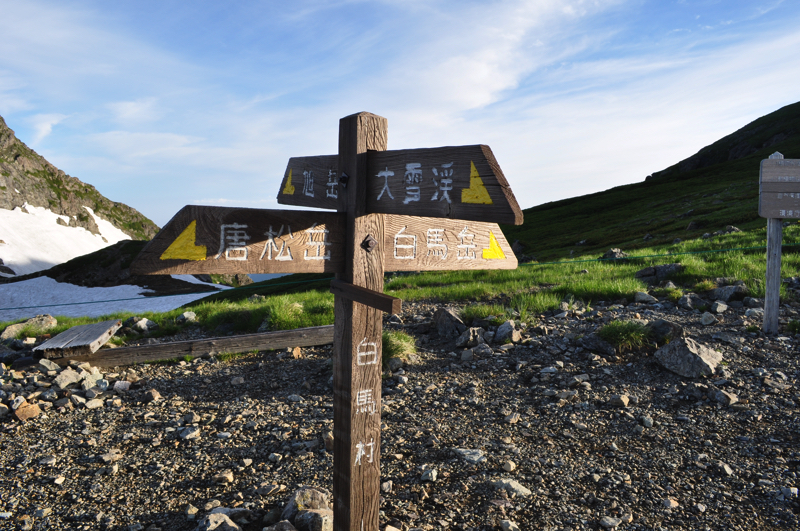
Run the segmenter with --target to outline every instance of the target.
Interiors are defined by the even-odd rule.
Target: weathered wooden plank
[[[369,152],[367,156],[367,173],[366,212],[434,217],[516,224],[523,224],[523,214],[490,148],[484,145],[463,146]],[[332,165],[331,156],[299,157],[290,159],[278,197],[278,203],[333,209],[337,209],[340,184],[336,187],[334,177],[339,170]],[[293,175],[292,186],[287,186],[290,171]],[[303,175],[303,181],[298,181],[296,175]],[[324,174],[325,179],[314,177]],[[300,182],[304,185],[301,193]]]
[[[320,156],[300,157],[290,157],[278,195],[278,203],[318,208],[337,209],[341,186],[339,181],[338,164],[338,155],[324,155]]]
[[[779,153],[780,157],[765,159],[761,161],[760,170],[760,182],[763,183],[773,182],[778,183],[796,183],[800,184],[800,159],[784,159]]]
[[[43,351],[45,358],[67,358],[94,353],[111,338],[122,325],[120,320],[110,320],[97,323],[75,326],[50,339],[33,349],[35,351]]]
[[[318,346],[332,343],[334,334],[333,325],[290,330],[216,338],[110,349],[104,349],[91,354],[68,359],[56,359],[55,362],[63,366],[73,361],[86,361],[97,367],[109,367],[122,366],[151,361],[178,358],[186,355],[197,356],[205,354],[216,354],[224,352],[235,353],[248,352],[254,350],[273,350],[290,347]]]
[[[498,225],[493,223],[422,217],[387,215],[385,225],[385,271],[398,271],[516,269],[518,263],[516,257]]]
[[[344,216],[336,213],[254,209],[200,206],[186,206],[151,240],[132,264],[131,271],[136,274],[281,273],[310,272],[336,272],[343,270],[344,252]]]
[[[331,283],[330,291],[334,294],[379,310],[387,313],[394,314],[400,312],[402,305],[402,300],[385,294],[376,292],[335,279]]]
[[[334,385],[334,467],[333,478],[335,531],[378,531],[380,490],[380,455],[381,361],[382,323],[380,311],[342,296],[335,296]],[[383,215],[364,213],[367,176],[366,150],[385,150],[387,143],[387,120],[365,112],[340,119],[339,146],[339,168],[350,177],[346,192],[340,199],[339,210],[347,213],[346,270],[337,276],[339,280],[380,293],[383,289],[384,259]],[[371,253],[360,245],[369,235],[377,242]]]
[[[769,334],[778,333],[781,274],[782,219],[768,218],[767,223],[767,256],[763,332]]]

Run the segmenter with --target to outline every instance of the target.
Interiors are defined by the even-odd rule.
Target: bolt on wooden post
[[[759,216],[767,218],[767,259],[765,281],[765,293],[764,316],[762,329],[765,333],[774,334],[778,332],[779,324],[779,315],[781,271],[782,219],[800,219],[800,159],[785,159],[781,153],[777,152],[761,162],[759,180]]]
[[[515,269],[518,262],[497,223],[522,224],[523,214],[489,146],[481,145],[387,151],[387,119],[366,112],[340,119],[339,154],[290,158],[278,195],[281,204],[329,209],[329,212],[268,210],[196,206],[187,206],[177,213],[141,252],[130,268],[134,274],[270,273],[321,272],[337,274],[330,287],[334,297],[334,530],[339,531],[377,531],[379,522],[381,376],[382,364],[382,312],[398,313],[402,301],[383,293],[385,271],[410,271]]]

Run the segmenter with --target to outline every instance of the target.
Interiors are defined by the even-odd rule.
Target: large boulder
[[[452,310],[448,308],[438,308],[433,315],[433,323],[440,337],[445,338],[456,338],[468,328],[466,326],[458,315]]]
[[[663,367],[684,377],[694,378],[712,375],[718,365],[722,360],[722,354],[689,338],[677,338],[655,352],[655,358]]]

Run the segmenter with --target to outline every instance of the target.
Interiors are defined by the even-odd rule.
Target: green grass
[[[622,352],[641,348],[647,344],[649,333],[648,328],[640,323],[633,321],[613,321],[599,328],[597,333],[601,338],[617,348]]]
[[[384,331],[382,337],[382,363],[384,368],[386,367],[389,359],[398,358],[407,361],[410,357],[416,353],[415,338],[402,331]]]
[[[789,333],[796,334],[800,333],[800,321],[796,320],[790,320],[788,324],[787,325],[786,329]]]

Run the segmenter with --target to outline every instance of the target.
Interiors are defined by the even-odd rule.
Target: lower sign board
[[[131,266],[133,274],[288,273],[313,272],[341,273],[344,269],[344,213],[314,211],[310,212],[200,206],[186,206],[148,244]],[[396,215],[385,215],[384,233],[385,271],[516,269],[517,260],[498,225],[494,223]]]
[[[777,157],[763,160],[760,167],[759,212],[760,217],[777,219],[800,218],[800,159],[785,159]]]
[[[313,272],[338,272],[344,269],[344,216],[336,213],[253,209],[203,206],[186,206],[151,240],[131,266],[131,271],[135,274],[284,273]]]

